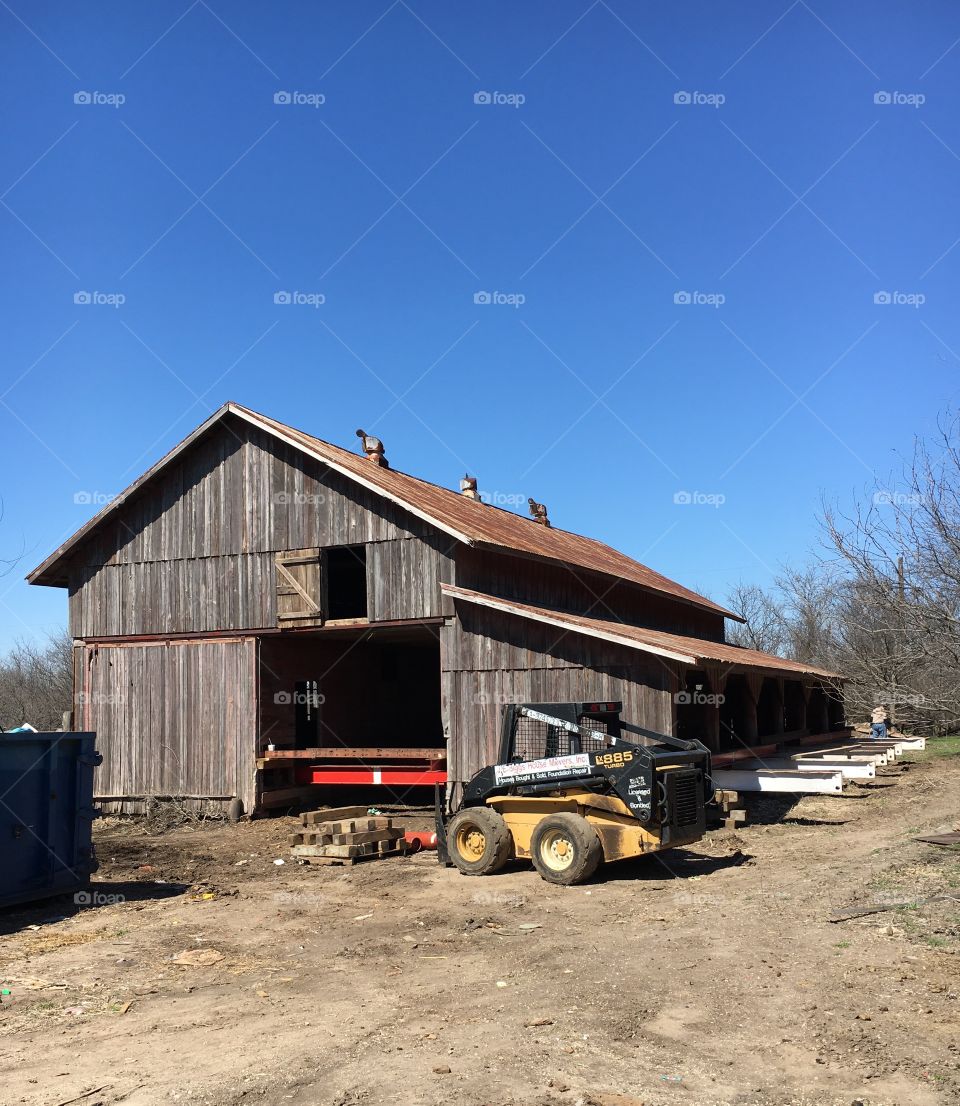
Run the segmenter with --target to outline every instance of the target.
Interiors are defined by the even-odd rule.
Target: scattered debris
[[[831,923],[838,923],[874,914],[912,908],[928,903],[947,900],[960,901],[957,896],[946,894],[941,894],[910,900],[906,900],[875,906],[855,906],[842,911],[826,920]]]
[[[917,842],[943,846],[956,846],[960,845],[960,832],[953,832],[941,835],[934,835],[918,837],[914,839]]]
[[[112,1085],[106,1084],[91,1089],[75,1097],[59,1102],[56,1106],[71,1106],[71,1104],[80,1102],[105,1089]]]
[[[196,967],[205,966],[211,966],[225,959],[224,954],[212,948],[186,949],[173,957],[173,962],[177,964]]]

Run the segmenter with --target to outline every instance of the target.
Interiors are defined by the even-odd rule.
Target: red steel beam
[[[308,766],[296,770],[296,782],[304,784],[323,784],[360,786],[369,785],[424,786],[447,782],[447,771],[423,767],[397,766],[343,768],[322,766]]]

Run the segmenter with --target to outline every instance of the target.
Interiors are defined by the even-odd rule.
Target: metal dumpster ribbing
[[[95,749],[94,732],[0,732],[0,907],[73,891],[85,886],[97,866],[92,843],[92,821],[98,815],[93,805],[93,771],[102,759]]]

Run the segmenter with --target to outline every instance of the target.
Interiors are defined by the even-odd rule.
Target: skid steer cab
[[[513,858],[530,859],[544,880],[566,886],[587,880],[600,864],[694,843],[705,833],[705,804],[713,799],[709,751],[699,741],[684,741],[624,722],[621,702],[596,703],[512,704],[504,708],[498,762],[481,770],[464,786],[458,810],[446,815],[438,797],[437,826],[440,860],[469,875],[492,874]]]

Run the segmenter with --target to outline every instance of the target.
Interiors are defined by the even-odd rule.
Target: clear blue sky
[[[0,553],[24,558],[0,583],[0,644],[65,623],[65,592],[26,586],[21,577],[93,513],[96,499],[119,491],[228,398],[355,449],[358,425],[382,437],[393,465],[452,487],[467,467],[485,491],[544,500],[556,525],[592,534],[719,600],[739,578],[767,582],[781,560],[804,558],[821,494],[845,498],[881,474],[958,394],[960,231],[960,9],[951,3],[894,4],[542,2],[471,5],[426,1],[73,3],[0,3],[2,300],[4,307]],[[678,491],[725,498],[721,505],[673,502]],[[474,303],[477,292],[498,292],[513,302]],[[274,303],[279,292],[299,293],[313,303]],[[875,304],[879,291],[913,301]],[[83,291],[108,302],[74,303]]]

